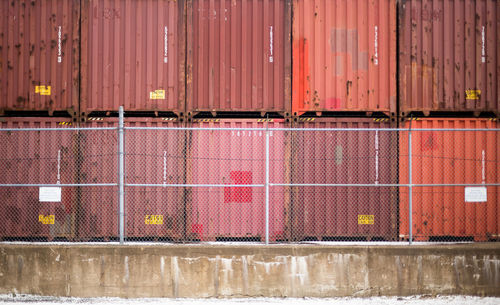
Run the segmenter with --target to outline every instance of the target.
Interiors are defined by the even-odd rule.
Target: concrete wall
[[[82,245],[0,244],[0,293],[20,293],[62,296],[95,297],[100,296],[135,297],[242,297],[246,296],[299,297],[369,296],[384,295],[441,294],[460,294],[500,296],[500,243],[482,244],[434,245],[360,246],[286,245],[261,246],[257,245],[240,246],[232,245],[158,245],[152,246],[124,245]]]

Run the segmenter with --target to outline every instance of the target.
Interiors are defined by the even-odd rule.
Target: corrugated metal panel
[[[293,154],[292,173],[292,183],[303,184],[392,184],[397,182],[397,131],[377,131],[378,128],[391,128],[391,122],[387,119],[333,118],[303,118],[293,124],[297,129],[293,132],[291,149]],[[307,239],[340,240],[358,238],[391,240],[396,238],[397,226],[397,189],[390,187],[343,187],[295,187],[292,197],[292,239],[297,240]],[[373,131],[307,131],[311,128],[373,128]],[[359,224],[359,215],[370,215],[374,220],[372,224]]]
[[[119,106],[123,105],[126,111],[172,111],[181,114],[184,110],[184,69],[185,47],[184,1],[155,0],[149,1],[100,0],[82,0],[82,57],[81,72],[82,78],[81,101],[81,111],[87,114],[93,111],[118,111]]]
[[[473,184],[490,183],[498,183],[500,176],[500,152],[498,148],[500,144],[500,132],[481,131],[469,132],[463,131],[455,132],[417,131],[422,128],[500,128],[499,124],[494,121],[482,119],[424,119],[411,122],[412,132],[412,184],[435,183],[469,183]],[[500,226],[500,187],[487,187],[487,202],[477,203],[465,202],[464,187],[413,187],[413,235],[415,239],[425,240],[435,237],[451,236],[456,237],[472,237],[477,240],[486,240],[490,238],[499,238]],[[408,183],[408,132],[400,132],[400,183]],[[408,188],[402,188],[400,198],[400,237],[408,239]],[[409,121],[403,127],[408,128]]]
[[[66,111],[74,116],[78,110],[79,18],[80,8],[79,1],[35,0],[29,1],[20,0],[16,1],[1,1],[0,6],[0,104],[0,111],[47,111],[51,113],[55,111]],[[40,90],[39,86],[46,86]]]
[[[187,182],[193,184],[265,184],[265,131],[202,131],[190,131],[189,142],[189,154],[187,158]],[[188,236],[195,239],[208,240],[235,238],[245,238],[264,239],[265,233],[265,187],[259,187],[207,187],[205,188],[189,188],[187,200],[187,228]],[[224,120],[203,120],[192,122],[191,127],[234,128],[270,128],[270,181],[276,183],[285,183],[287,170],[286,164],[290,158],[287,154],[288,140],[288,132],[282,131],[272,131],[273,128],[286,126],[283,120]],[[282,239],[286,229],[284,220],[288,206],[285,202],[287,198],[284,187],[273,187],[270,191],[270,239]]]
[[[188,33],[187,112],[208,111],[253,111],[290,112],[290,85],[291,79],[290,24],[291,0],[252,0],[246,1],[214,0],[193,0],[188,13]]]
[[[365,0],[338,0],[334,1],[324,0],[318,1],[294,0],[293,11],[293,91],[292,109],[294,114],[309,111],[379,111],[393,114],[396,110],[396,0],[369,1]]]
[[[420,0],[402,1],[400,6],[399,33],[400,49],[399,53],[400,69],[400,110],[404,116],[413,111],[492,111],[498,113],[500,106],[500,99],[498,94],[500,65],[498,47],[499,36],[500,2],[492,0],[479,1],[473,0],[458,1]]]
[[[126,130],[125,137],[125,176],[126,183],[147,184],[184,184],[184,160],[183,156],[185,132],[176,130]],[[179,187],[126,187],[126,237],[130,239],[148,238],[163,239],[177,239],[182,236],[184,224],[184,208],[183,195],[184,189]],[[92,188],[82,188],[81,205],[82,213],[85,217],[80,226],[80,237],[85,239],[98,238],[114,238],[118,236],[118,225],[117,221],[118,205],[117,187],[94,187]],[[113,130],[101,133],[83,131],[80,136],[80,152],[83,162],[81,175],[88,183],[116,183],[118,175],[117,160],[117,131]],[[125,127],[181,127],[182,124],[171,118],[125,118]],[[89,127],[117,127],[118,118],[92,118],[82,126]]]
[[[66,127],[71,123],[60,119],[50,118],[0,118],[0,141],[2,145],[0,149],[1,169],[0,184],[34,184],[38,183],[57,184],[59,171],[61,183],[74,183],[77,167],[75,160],[76,142],[75,133],[63,131],[38,132],[20,131],[1,131],[1,128],[45,128]],[[75,212],[76,188],[70,187],[62,187],[62,202],[39,202],[39,187],[2,187],[0,191],[0,238],[42,238],[50,240],[56,238],[65,238],[70,239],[75,236]],[[53,217],[53,224],[45,223],[41,217]],[[60,163],[58,163],[58,155],[60,155]]]

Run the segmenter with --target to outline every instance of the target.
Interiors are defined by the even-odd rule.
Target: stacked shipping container
[[[58,112],[76,117],[79,107],[79,58],[80,44],[79,35],[80,1],[74,0],[67,1],[47,0],[45,1],[1,1],[0,8],[0,113],[11,112],[27,112],[34,111],[42,114]]]
[[[496,1],[382,0],[375,1],[239,0],[194,0],[174,1],[78,0],[68,1],[3,1],[0,25],[0,112],[14,117],[6,118],[2,126],[65,126],[78,117],[80,127],[116,126],[118,120],[108,116],[123,105],[128,116],[126,126],[260,128],[295,127],[295,132],[273,130],[271,140],[271,181],[276,183],[365,184],[406,182],[407,133],[395,134],[375,129],[397,127],[394,118],[444,113],[454,115],[499,115],[500,68],[498,42],[500,4]],[[161,131],[131,130],[127,135],[127,182],[158,184],[263,184],[263,162],[264,136],[256,131]],[[126,231],[129,238],[223,240],[228,238],[259,239],[263,236],[264,187],[129,187]],[[399,214],[397,205],[398,191],[390,187],[296,187],[272,186],[271,191],[271,239],[395,239],[398,219],[400,238],[407,238],[407,188],[400,189]],[[58,238],[111,239],[117,236],[117,187],[63,188],[63,202],[35,215],[55,215],[54,226],[43,226],[44,218],[29,232],[14,223],[21,219],[32,219],[14,203],[27,196],[30,203],[36,201],[36,191],[23,192],[18,189],[10,193],[2,214],[16,220],[0,224],[1,236]],[[429,209],[427,202],[435,200],[424,187],[414,191],[414,231],[419,239],[447,236],[498,239],[498,191],[488,187],[487,225],[481,228],[481,210],[475,210],[475,229],[446,224],[447,215],[471,215],[469,203],[450,211],[448,189],[442,187],[443,208]],[[105,132],[106,145],[91,131],[82,131],[71,137],[58,139],[65,161],[75,163],[61,176],[79,183],[116,183],[116,144],[116,131]],[[480,119],[419,120],[412,126],[498,126]],[[462,162],[461,152],[429,149],[429,137],[415,148]],[[485,135],[487,164],[496,164],[499,156],[487,151],[496,140]],[[312,128],[345,128],[371,128],[375,131],[306,131]],[[421,160],[423,166],[432,165],[436,172],[446,172],[448,163]],[[10,181],[37,179],[12,174],[3,177]],[[25,118],[25,114],[50,115],[54,118]],[[45,147],[41,138],[40,150],[53,154],[55,148]],[[487,182],[498,182],[498,176],[487,176]],[[249,119],[269,115],[280,119]],[[39,158],[35,152],[28,152],[27,158]],[[396,99],[396,78],[401,88]],[[19,163],[21,167],[43,166]],[[8,158],[12,151],[1,151]],[[476,151],[470,157],[477,160]]]
[[[449,132],[427,130],[419,131],[421,129],[441,128],[448,129],[483,129],[500,128],[496,120],[480,119],[421,119],[412,122],[412,184],[475,184],[498,183],[500,168],[500,153],[498,149],[500,142],[500,133],[492,131],[459,131]],[[500,232],[500,187],[487,186],[487,202],[467,202],[464,195],[464,186],[426,186],[413,188],[412,204],[413,208],[413,235],[416,240],[424,240],[446,238],[471,238],[478,240],[498,239]],[[408,132],[402,132],[400,136],[400,183],[409,183],[408,160]],[[403,188],[400,195],[400,238],[408,238],[409,223],[408,206],[409,201],[407,188]],[[408,128],[411,122],[406,122],[403,127]]]
[[[426,116],[432,112],[461,112],[468,111],[477,114],[482,112],[499,113],[500,107],[500,98],[499,94],[500,80],[497,76],[500,72],[499,50],[498,45],[499,37],[500,3],[494,0],[443,1],[439,0],[401,0],[399,19],[399,45],[400,110],[402,116],[407,116],[414,112],[423,112]]]

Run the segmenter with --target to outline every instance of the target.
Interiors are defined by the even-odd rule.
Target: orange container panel
[[[0,1],[0,112],[12,111],[47,112],[51,115],[60,111],[73,116],[77,115],[79,104],[79,63],[80,43],[79,39],[80,1],[76,0],[61,1],[57,0],[17,0],[15,1]]]
[[[442,128],[486,129],[500,127],[496,121],[484,119],[423,119],[411,122],[412,134],[412,184],[467,184],[500,183],[500,171],[500,131],[432,131],[419,129]],[[483,240],[498,239],[500,231],[500,186],[487,186],[487,202],[465,202],[465,186],[414,186],[412,200],[413,237],[417,240],[427,240],[447,238]],[[405,184],[409,182],[408,143],[408,131],[400,131],[400,183]],[[400,193],[400,238],[408,239],[409,207],[408,187],[402,187]],[[403,127],[408,129],[410,122],[405,122]]]
[[[188,25],[187,112],[211,111],[270,112],[290,113],[291,51],[291,28],[291,0],[246,0],[242,1],[222,0],[192,0],[192,6],[188,11]]]
[[[438,0],[401,0],[399,22],[399,48],[400,108],[401,114],[405,116],[414,111],[423,111],[426,115],[434,111],[500,112],[500,99],[499,94],[500,80],[498,76],[500,72],[499,50],[498,45],[499,37],[500,2],[493,0],[442,1]]]
[[[81,92],[81,112],[87,115],[94,111],[118,111],[119,106],[124,106],[125,111],[163,111],[181,114],[184,110],[184,74],[185,42],[184,1],[155,0],[149,1],[100,0],[82,0],[82,31]]]
[[[321,0],[317,1],[293,0],[293,60],[292,111],[296,115],[309,111],[351,111],[382,112],[393,115],[396,111],[396,0],[369,1],[365,0]]]

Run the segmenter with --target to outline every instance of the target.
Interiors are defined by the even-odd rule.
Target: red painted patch
[[[251,187],[225,187],[224,190],[224,203],[248,203],[252,202],[252,192]],[[252,184],[252,172],[248,171],[231,171],[230,174],[231,184]]]
[[[191,232],[194,234],[198,234],[201,238],[203,234],[203,224],[192,224]]]
[[[341,105],[341,99],[339,98],[327,98],[326,101],[326,108],[329,109],[339,109]]]

